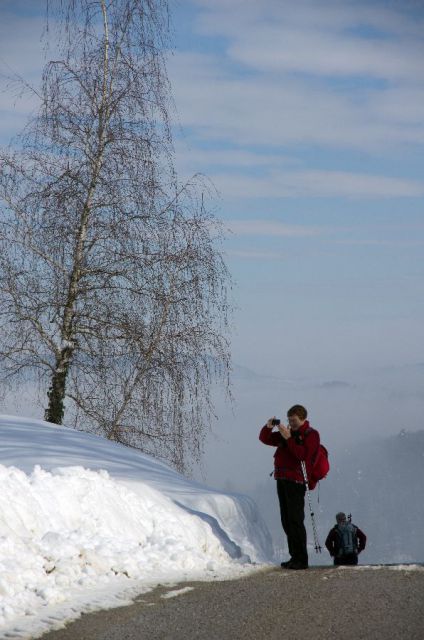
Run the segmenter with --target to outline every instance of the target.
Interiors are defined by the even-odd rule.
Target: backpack
[[[337,524],[335,527],[336,532],[338,533],[340,546],[339,547],[337,555],[339,556],[350,555],[357,553],[357,535],[356,537],[357,528],[349,522],[344,525]]]
[[[326,477],[330,469],[330,466],[328,458],[328,451],[324,445],[320,444],[317,452],[312,461],[312,469],[308,478],[309,489],[312,490],[315,488],[318,482]],[[312,429],[310,428],[305,431],[306,436]]]

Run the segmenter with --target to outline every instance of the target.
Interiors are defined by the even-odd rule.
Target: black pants
[[[345,554],[334,558],[334,564],[337,565],[357,565],[358,563],[358,557],[356,553],[352,553],[350,554]]]
[[[294,562],[306,565],[308,564],[307,541],[306,530],[304,524],[304,509],[305,485],[287,480],[281,479],[277,479],[277,490],[280,508],[281,520],[282,526],[287,538],[289,553]]]

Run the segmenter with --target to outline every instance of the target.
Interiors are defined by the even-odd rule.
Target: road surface
[[[64,629],[44,634],[41,640],[278,640],[335,640],[424,640],[424,569],[416,571],[386,567],[380,568],[355,568],[313,567],[306,571],[293,571],[270,568],[237,580],[217,582],[183,583],[177,586],[160,587],[142,596],[132,605],[85,615],[70,624]],[[182,590],[174,597],[164,597],[168,592]]]

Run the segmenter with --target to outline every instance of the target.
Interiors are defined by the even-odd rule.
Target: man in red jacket
[[[290,560],[281,563],[282,567],[295,570],[308,568],[307,538],[304,523],[305,516],[304,512],[305,484],[300,461],[304,460],[308,477],[312,468],[312,462],[319,448],[320,438],[318,431],[311,428],[307,419],[307,410],[301,405],[295,405],[287,411],[288,423],[287,427],[282,424],[276,424],[275,418],[270,418],[260,432],[259,437],[260,441],[271,446],[277,447],[274,457],[274,476],[276,480],[282,526],[287,538]],[[276,425],[278,431],[272,431]]]

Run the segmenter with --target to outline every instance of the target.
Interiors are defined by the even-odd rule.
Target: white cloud
[[[402,5],[389,9],[381,3],[359,2],[310,1],[267,0],[266,5],[254,1],[236,0],[230,3],[198,2],[204,8],[198,21],[198,29],[204,35],[223,35],[229,39],[228,53],[239,61],[262,70],[284,70],[323,74],[368,74],[383,78],[390,78],[423,76],[424,71],[420,63],[424,49],[423,32],[424,21],[416,16],[412,17],[403,11]]]
[[[400,197],[418,197],[424,195],[424,183],[387,177],[336,171],[305,171],[294,173],[286,173],[283,178],[283,187],[287,189],[288,195],[334,196],[387,198]]]
[[[322,197],[375,198],[396,198],[419,197],[424,195],[424,183],[387,177],[337,171],[327,171],[312,170],[308,171],[274,171],[263,177],[257,176],[234,175],[227,173],[211,173],[210,177],[223,198],[269,198]]]
[[[379,117],[384,121],[394,124],[401,123],[403,127],[411,127],[411,131],[416,131],[421,128],[424,121],[424,87],[410,87],[401,86],[391,88],[379,93],[375,93],[369,100],[369,111],[375,118]]]
[[[255,220],[230,220],[227,223],[231,231],[238,235],[270,236],[297,237],[314,236],[320,234],[320,230],[315,227],[311,227],[296,225],[288,225],[277,221],[253,219]]]
[[[393,1],[351,0],[322,0],[318,3],[314,0],[267,0],[266,4],[257,0],[218,0],[193,0],[201,10],[197,23],[198,32],[204,35],[221,35],[233,39],[243,36],[246,30],[278,25],[291,30],[303,29],[306,31],[312,29],[317,32],[352,34],[353,29],[369,28],[361,37],[371,39],[391,37],[414,39],[422,38],[424,20],[421,10],[423,5],[419,0],[415,3],[404,0]]]
[[[195,24],[199,34],[205,37],[224,37],[224,44],[217,52],[206,55],[177,52],[171,64],[171,75],[183,126],[192,128],[193,139],[218,142],[225,141],[236,146],[261,145],[275,148],[299,143],[372,152],[378,152],[401,145],[422,145],[424,141],[424,23],[423,13],[407,2],[369,2],[324,0],[318,3],[311,0],[269,0],[265,3],[254,0],[195,0],[199,13]]]
[[[281,253],[273,251],[260,251],[250,250],[232,250],[228,252],[228,255],[233,258],[236,258],[250,260],[257,260],[262,262],[266,260],[284,260],[285,256]]]
[[[356,246],[388,247],[403,248],[409,248],[420,247],[424,245],[424,241],[417,240],[415,241],[411,240],[409,241],[397,239],[389,240],[384,240],[378,239],[374,240],[364,239],[362,240],[341,240],[335,241],[335,244],[343,245]]]
[[[221,141],[238,146],[257,145],[277,147],[295,143],[314,144],[336,148],[352,148],[364,151],[381,151],[396,145],[424,144],[424,119],[418,118],[423,111],[422,103],[411,105],[409,99],[418,98],[424,89],[401,86],[389,89],[354,89],[343,91],[332,87],[282,74],[243,75],[235,74],[231,79],[219,56],[187,54],[175,55],[169,67],[181,123],[184,127],[192,129],[192,136],[201,140]]]
[[[29,18],[12,13],[7,6],[0,6],[0,136],[6,141],[21,130],[27,122],[29,115],[35,110],[39,103],[36,95],[28,87],[38,90],[44,61],[43,46],[41,40],[43,25],[43,18]]]
[[[317,226],[305,225],[290,225],[276,220],[262,219],[234,219],[226,222],[226,226],[234,235],[237,240],[245,236],[275,238],[317,238],[321,241],[333,245],[406,248],[419,247],[424,244],[424,240],[420,239],[423,230],[421,225],[412,226],[400,223],[396,225],[362,225],[321,225]],[[273,251],[263,251],[248,248],[246,249],[229,251],[229,255],[239,257],[254,258],[285,259],[282,253]],[[411,237],[414,232],[416,238]],[[398,218],[402,220],[400,213]]]
[[[176,155],[180,172],[191,174],[200,167],[225,167],[232,169],[236,167],[246,169],[257,169],[264,170],[282,166],[299,166],[300,160],[293,156],[268,152],[257,152],[248,149],[226,148],[217,149],[193,147],[184,140],[178,139],[176,146]]]
[[[229,48],[230,56],[254,69],[276,72],[299,72],[308,74],[341,76],[362,75],[385,79],[423,79],[424,70],[421,63],[424,53],[424,44],[395,43],[374,41],[334,34],[323,31],[319,33],[313,30],[295,30],[282,26],[267,26],[257,31],[253,40],[239,40]]]
[[[44,59],[43,44],[41,40],[44,23],[43,16],[31,18],[7,12],[7,8],[0,7],[0,71],[7,74],[16,73],[27,78],[40,78]]]

